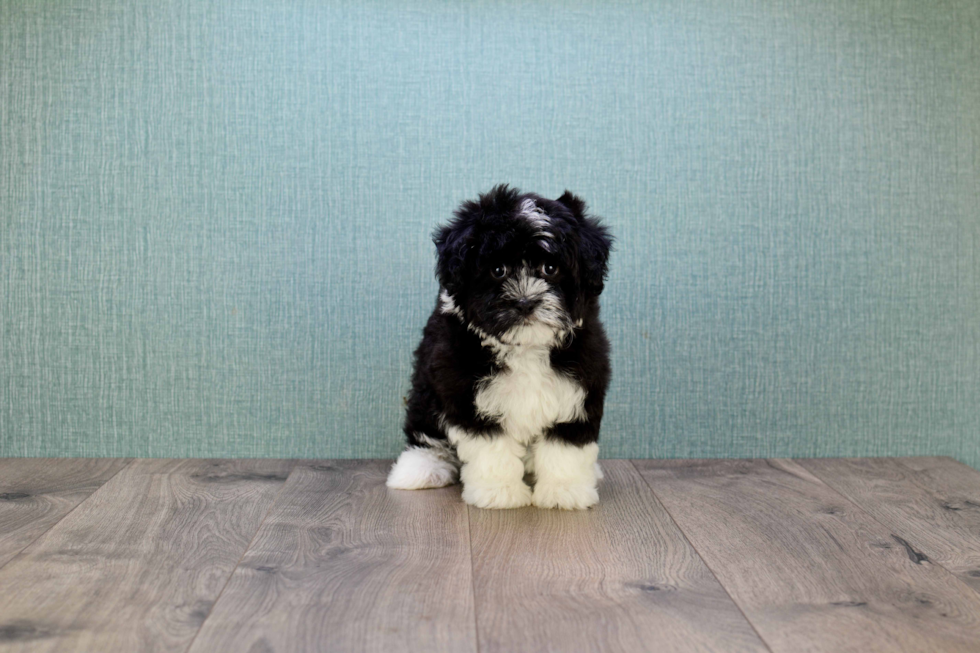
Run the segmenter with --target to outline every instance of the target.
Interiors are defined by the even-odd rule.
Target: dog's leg
[[[558,440],[543,439],[536,444],[534,452],[534,464],[536,481],[533,493],[533,504],[541,508],[584,509],[598,503],[597,480],[597,471],[598,445],[594,442],[582,446],[571,444]]]
[[[523,482],[524,470],[523,455],[526,447],[507,435],[486,436],[465,434],[456,429],[450,429],[450,439],[456,443],[458,456],[463,463],[460,475],[463,485],[462,499],[467,503],[482,508],[506,509],[526,506],[531,504],[531,489]]]

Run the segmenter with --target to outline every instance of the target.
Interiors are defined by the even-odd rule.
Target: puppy
[[[386,485],[397,490],[441,487],[462,480],[464,502],[478,507],[503,509],[534,505],[543,508],[584,509],[598,502],[598,436],[610,371],[608,341],[599,318],[599,296],[603,289],[612,237],[596,218],[587,215],[585,202],[567,191],[555,201],[499,185],[475,201],[463,202],[452,221],[433,235],[438,255],[439,297],[417,350],[404,430],[409,444],[391,470]],[[533,478],[533,490],[524,482]]]

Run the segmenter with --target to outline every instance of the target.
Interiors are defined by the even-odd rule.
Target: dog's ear
[[[433,239],[437,252],[437,273],[441,286],[447,290],[451,295],[455,295],[462,285],[464,276],[467,251],[469,247],[472,227],[464,227],[456,222],[436,229],[433,235]]]
[[[570,211],[577,222],[580,241],[579,250],[579,260],[582,288],[586,293],[597,296],[602,292],[608,269],[608,259],[613,240],[607,229],[597,218],[587,215],[586,202],[566,190],[557,201],[563,205]]]

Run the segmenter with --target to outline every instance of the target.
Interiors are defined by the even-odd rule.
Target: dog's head
[[[566,191],[558,200],[550,200],[501,185],[473,201],[464,202],[448,225],[438,229],[434,236],[438,254],[438,276],[442,287],[440,299],[442,312],[456,314],[470,327],[508,344],[549,344],[562,341],[594,305],[603,288],[612,238],[597,219],[586,214],[585,202]]]

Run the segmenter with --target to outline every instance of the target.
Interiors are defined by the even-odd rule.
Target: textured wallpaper
[[[602,307],[614,348],[614,372],[601,439],[604,457],[672,457],[947,454],[980,465],[980,3],[975,0],[678,0],[667,2],[371,2],[195,0],[0,1],[0,456],[230,456],[391,457],[402,447],[400,425],[413,349],[437,294],[430,232],[461,201],[502,181],[555,198],[566,188],[584,196],[619,238]]]

